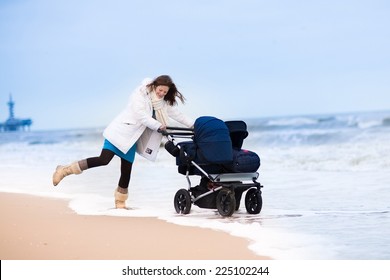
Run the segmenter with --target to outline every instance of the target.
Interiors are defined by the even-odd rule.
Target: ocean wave
[[[359,128],[363,129],[367,129],[381,126],[382,124],[382,122],[377,120],[372,120],[374,121],[364,121],[360,122],[357,124]]]
[[[323,145],[348,142],[352,139],[354,134],[350,131],[341,131],[337,129],[328,130],[314,129],[302,129],[300,130],[266,131],[259,132],[259,131],[251,133],[248,137],[245,143],[247,143],[251,145],[255,145],[259,147],[282,147],[305,146],[312,146]]]
[[[40,140],[35,140],[28,142],[28,145],[51,145],[60,143],[60,141],[52,140],[48,140],[44,141]]]
[[[301,130],[313,129],[314,130],[332,130],[337,129],[341,131],[345,130],[354,129],[367,130],[380,127],[386,127],[390,126],[390,121],[389,112],[369,112],[367,113],[334,114],[326,115],[294,116],[261,118],[257,119],[252,119],[247,121],[248,127],[251,131],[270,131]]]
[[[311,130],[327,130],[349,128],[358,126],[355,120],[351,121],[350,119],[341,118],[334,116],[311,116],[309,117],[292,117],[274,118],[254,120],[248,122],[248,128],[252,131],[287,131],[294,130],[292,131]]]
[[[29,145],[49,145],[61,143],[78,142],[90,141],[95,139],[100,140],[102,139],[102,135],[101,130],[93,129],[80,129],[78,130],[69,130],[47,131],[30,131],[26,132],[22,131],[12,132],[4,132],[0,133],[0,144],[19,143],[25,143]]]
[[[319,120],[318,119],[301,117],[296,117],[298,118],[288,118],[276,119],[272,119],[267,122],[267,126],[277,126],[286,127],[290,126],[297,127],[301,126],[314,125],[318,124]]]
[[[390,125],[390,117],[388,117],[388,113],[384,112],[372,112],[374,113],[355,114],[344,116],[340,116],[340,118],[342,118],[346,119],[347,123],[348,126],[352,127],[356,127],[360,129],[369,129],[388,126]]]

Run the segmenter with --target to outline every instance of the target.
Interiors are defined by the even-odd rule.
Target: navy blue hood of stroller
[[[205,116],[206,117],[201,117],[196,120],[194,126],[194,142],[197,147],[197,160],[203,163],[222,164],[230,163],[233,159],[232,148],[232,144],[228,127],[226,125],[223,121],[217,118]]]
[[[228,164],[232,162],[233,158],[232,144],[228,127],[223,121],[218,118],[207,116],[197,118],[194,125],[194,134],[193,143],[180,143],[183,149],[191,159],[200,164]]]

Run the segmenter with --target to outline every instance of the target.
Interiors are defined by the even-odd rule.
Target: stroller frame
[[[189,214],[191,209],[192,203],[201,208],[206,208],[217,209],[221,216],[230,216],[239,209],[241,199],[243,192],[247,191],[245,198],[245,205],[246,209],[249,214],[256,214],[260,213],[262,206],[262,193],[260,189],[264,187],[257,180],[259,176],[259,172],[241,173],[226,173],[210,174],[205,171],[201,166],[191,159],[187,161],[187,167],[193,166],[203,175],[202,179],[207,177],[207,189],[200,193],[197,189],[200,186],[192,187],[190,176],[192,175],[188,167],[185,176],[187,180],[188,185],[187,189],[179,189],[176,193],[174,199],[174,205],[175,209],[178,214]],[[168,127],[163,131],[158,131],[167,137],[168,141],[165,146],[166,150],[174,156],[177,157],[180,152],[180,143],[176,143],[175,138],[188,139],[193,139],[194,134],[192,129],[177,127]],[[202,200],[208,200],[208,203],[202,203]],[[184,151],[186,157],[187,155]]]

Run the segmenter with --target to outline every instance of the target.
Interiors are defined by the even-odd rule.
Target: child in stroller
[[[260,165],[260,159],[256,153],[242,149],[243,141],[248,135],[246,124],[242,121],[223,121],[214,117],[205,116],[197,119],[193,129],[169,127],[165,131],[161,131],[168,139],[165,145],[165,149],[176,158],[179,173],[186,176],[189,188],[178,190],[174,198],[174,206],[177,213],[188,214],[191,209],[191,205],[194,204],[201,208],[217,209],[221,216],[230,216],[239,209],[241,199],[243,192],[247,191],[245,198],[245,206],[248,213],[253,214],[260,213],[262,206],[261,185],[257,180],[259,175],[257,171]],[[191,187],[190,175],[201,175],[200,183],[196,186]],[[192,140],[176,143],[175,138],[187,138]]]

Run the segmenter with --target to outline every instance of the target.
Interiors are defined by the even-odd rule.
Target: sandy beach
[[[203,260],[268,259],[267,257],[259,256],[248,249],[249,241],[242,238],[232,236],[226,233],[202,228],[175,225],[155,218],[146,218],[99,216],[86,216],[78,215],[68,208],[66,200],[39,197],[21,194],[0,193],[0,259],[5,260],[135,260]]]

